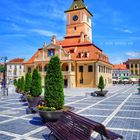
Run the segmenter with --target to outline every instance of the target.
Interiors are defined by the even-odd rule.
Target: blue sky
[[[64,11],[69,8],[73,0],[0,0],[0,56],[8,56],[9,59],[14,58],[21,57],[27,59],[31,57],[38,48],[42,47],[44,41],[49,44],[51,40],[51,37],[54,33],[57,37],[57,39],[62,39],[65,34],[66,21]],[[107,54],[108,54],[111,62],[114,63],[120,63],[125,60],[129,58],[140,58],[140,11],[139,13],[140,5],[140,1],[138,0],[85,0],[86,5],[87,5],[89,10],[93,13],[92,25],[93,31],[93,42]]]

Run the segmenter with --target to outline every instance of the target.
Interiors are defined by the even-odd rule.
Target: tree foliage
[[[104,80],[103,76],[100,76],[99,81],[98,88],[102,91],[105,87]]]
[[[0,66],[0,73],[2,73],[4,69],[4,68],[1,64]]]
[[[31,85],[32,79],[31,74],[32,73],[28,72],[25,77],[25,90],[24,88],[25,92],[29,92],[31,89]]]
[[[16,78],[14,81],[14,86],[17,87],[17,83],[18,83]]]
[[[42,85],[41,76],[37,69],[34,69],[32,76],[31,88],[30,93],[31,96],[36,97],[40,96],[42,92]]]
[[[21,84],[21,79],[19,78],[17,82],[17,88],[20,92],[21,86],[20,88]]]
[[[22,76],[20,82],[21,86],[20,84],[20,91],[23,92],[24,92],[24,84],[25,86],[24,76]]]
[[[55,107],[58,111],[58,109],[62,109],[62,108],[64,104],[64,89],[63,91],[64,85],[63,77],[62,75],[61,64],[60,60],[58,56],[53,56],[55,57],[52,57],[49,63],[45,79],[45,95],[44,95],[47,106],[48,107]]]

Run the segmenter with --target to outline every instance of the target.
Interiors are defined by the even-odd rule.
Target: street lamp
[[[139,66],[138,69],[139,67],[138,72],[139,70],[138,74],[139,73],[138,86],[138,93],[140,93],[140,60],[139,62]]]
[[[2,82],[3,95],[5,95],[6,87],[6,62],[8,59],[8,57],[4,56],[6,57],[1,57],[0,59],[4,61],[3,77]],[[8,90],[7,93],[8,95]]]

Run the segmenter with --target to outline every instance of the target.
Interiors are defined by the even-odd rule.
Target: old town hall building
[[[25,63],[25,73],[29,71],[33,72],[33,69],[37,67],[39,70],[42,76],[42,81],[43,81],[42,85],[44,85],[44,79],[46,74],[47,68],[47,66],[50,60],[51,56],[57,55],[60,57],[62,64],[62,69],[64,81],[64,86],[69,88],[80,87],[97,87],[99,79],[101,75],[103,76],[105,80],[106,86],[108,86],[112,84],[112,65],[109,61],[108,56],[104,54],[102,50],[92,43],[92,12],[91,14],[84,3],[84,0],[73,0],[73,2],[69,9],[65,11],[66,17],[66,34],[64,38],[64,40],[58,41],[57,42],[56,36],[53,36],[51,42],[48,46],[45,42],[43,46],[43,47],[38,49],[36,53]]]

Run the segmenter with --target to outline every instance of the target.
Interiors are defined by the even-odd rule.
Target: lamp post
[[[140,62],[139,60],[138,69],[138,75],[139,73],[138,82],[138,93],[140,93]]]
[[[3,94],[4,95],[5,95],[6,85],[6,62],[8,59],[8,57],[4,56],[6,57],[1,57],[1,60],[5,61],[4,62],[3,76],[2,84]],[[8,95],[8,92],[7,93]]]

